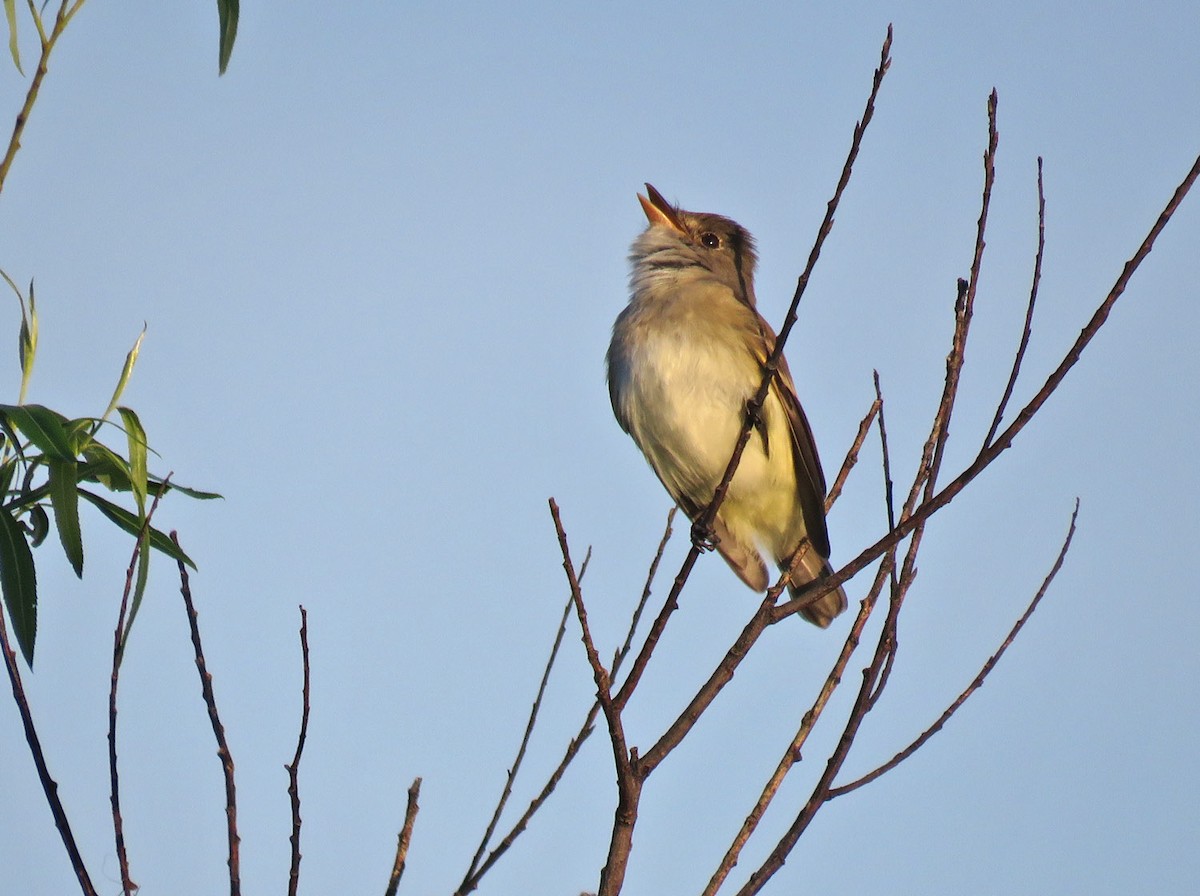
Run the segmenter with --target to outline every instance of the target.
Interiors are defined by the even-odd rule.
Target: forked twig
[[[563,559],[563,566],[571,590],[588,660],[592,668],[597,690],[597,699],[607,722],[617,773],[618,799],[609,851],[601,876],[598,896],[615,896],[621,889],[632,843],[632,836],[644,776],[635,772],[636,752],[631,755],[624,732],[620,708],[615,703],[611,689],[611,675],[604,667],[591,634],[580,587],[570,555],[569,546],[556,501],[551,497],[549,504]]]
[[[406,866],[406,862],[416,817],[419,810],[418,800],[422,779],[417,776],[408,790],[405,817],[401,831],[398,836],[397,849],[385,896],[396,896],[399,883]]]
[[[703,892],[703,896],[712,896],[718,891],[737,862],[744,846],[756,829],[764,813],[775,797],[784,779],[796,762],[801,760],[803,747],[842,678],[847,664],[859,645],[862,633],[877,603],[878,598],[894,566],[894,551],[879,567],[872,585],[863,601],[841,651],[811,707],[803,716],[798,730],[723,858]]]
[[[212,675],[207,671],[198,624],[198,617],[192,598],[187,570],[183,560],[177,560],[183,595],[203,696],[218,747],[217,753],[221,763],[225,786],[228,842],[228,861],[231,896],[240,896],[240,872],[239,849],[240,839],[237,828],[236,790],[234,776],[234,764],[220,719],[212,687]],[[182,551],[176,532],[171,530],[170,537],[175,546]]]
[[[885,688],[895,661],[898,648],[898,632],[892,617],[903,597],[893,558],[890,573],[890,599],[895,611],[889,614],[890,629],[885,629],[887,644],[887,656],[878,682],[868,704],[868,712],[872,709]],[[884,480],[884,495],[889,531],[895,528],[896,522],[890,456],[880,379],[878,371],[873,371],[873,381],[879,408],[879,429],[881,446],[882,468]]]
[[[905,538],[919,525],[948,504],[972,481],[1015,441],[1016,437],[1040,410],[1059,386],[1103,325],[1134,274],[1152,250],[1154,243],[1200,176],[1200,156],[1198,156],[1134,254],[1125,264],[1109,293],[1097,308],[1059,364],[1048,376],[1044,383],[1008,426],[954,479],[931,497],[922,501],[907,519],[901,519],[895,530],[883,536],[830,576],[798,591],[796,598],[775,608],[777,613],[785,614],[808,600],[811,592],[825,593],[848,580],[877,559],[892,546]]]
[[[575,736],[571,738],[562,758],[549,777],[541,790],[531,801],[522,815],[507,834],[488,855],[479,867],[460,884],[454,896],[463,896],[476,888],[481,878],[510,847],[524,831],[532,817],[544,804],[556,787],[584,743],[594,730],[595,719],[600,709],[599,702],[594,702]],[[627,654],[641,611],[647,600],[667,543],[672,533],[672,524],[676,510],[673,506],[668,514],[665,531],[648,571],[641,599],[634,613],[623,647],[615,655],[610,674],[615,676]],[[574,602],[570,596],[564,612],[569,612]]]
[[[547,662],[544,668],[516,756],[506,775],[506,781],[484,834],[473,856],[469,867],[458,889],[458,893],[467,892],[469,884],[476,872],[510,796],[534,729],[551,672],[556,660],[573,604],[573,597],[568,594]],[[590,545],[579,572],[580,579],[584,578],[591,556]]]
[[[923,522],[913,530],[898,580],[892,575],[888,611],[870,662],[863,671],[861,684],[839,740],[809,798],[789,829],[739,892],[739,896],[757,893],[782,865],[803,832],[824,803],[833,780],[845,761],[863,720],[873,709],[882,693],[894,663],[898,642],[897,629],[900,610],[916,573],[916,560],[925,528]],[[959,387],[985,241],[986,222],[994,176],[994,160],[998,137],[996,126],[997,97],[994,89],[988,100],[988,148],[984,155],[984,183],[970,278],[959,281],[955,306],[955,320],[951,351],[947,357],[944,387],[901,518],[908,518],[923,490],[927,499],[936,485]],[[881,443],[884,449],[885,494],[889,518],[889,532],[897,530],[890,489],[890,464],[886,447],[886,430],[881,427]]]
[[[864,786],[894,768],[914,753],[939,731],[949,719],[983,683],[1036,609],[1063,565],[1075,533],[1080,501],[1076,499],[1067,534],[1052,567],[1030,603],[994,654],[989,658],[975,678],[933,724],[909,745],[876,769],[847,784],[831,788],[827,794],[828,801]]]

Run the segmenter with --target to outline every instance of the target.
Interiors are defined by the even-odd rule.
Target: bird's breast
[[[715,301],[641,308],[635,299],[618,320],[609,354],[609,377],[614,410],[673,497],[706,505],[725,469],[744,420],[746,403],[760,384],[762,369],[747,340],[752,336],[746,321],[753,313],[730,297],[730,305]],[[775,449],[769,457],[760,437],[754,436],[747,448],[729,497],[765,490],[789,492],[787,480],[792,476],[790,441],[781,410],[767,403],[768,444]]]

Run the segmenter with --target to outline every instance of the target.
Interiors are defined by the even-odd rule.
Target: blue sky
[[[626,302],[627,246],[645,224],[634,195],[646,180],[686,207],[731,215],[758,237],[760,310],[778,325],[835,182],[889,22],[895,23],[894,64],[787,353],[828,470],[836,469],[882,375],[896,478],[907,484],[941,388],[956,278],[967,273],[978,210],[988,91],[999,90],[999,165],[972,341],[945,472],[968,464],[990,421],[1020,329],[1036,240],[1036,156],[1045,157],[1047,248],[1038,319],[1015,402],[1027,400],[1074,339],[1200,150],[1199,22],[1190,4],[861,4],[821,10],[806,4],[362,4],[337,17],[326,3],[245,3],[230,72],[217,79],[215,4],[90,3],[62,39],[0,204],[0,263],[19,283],[36,277],[43,339],[30,398],[78,416],[99,412],[143,320],[149,331],[126,401],[140,412],[164,474],[226,495],[218,504],[168,500],[158,512],[201,566],[192,583],[238,775],[245,892],[284,887],[288,858],[286,776],[299,718],[298,603],[309,609],[314,706],[302,773],[305,893],[382,892],[412,778],[425,781],[404,891],[451,892],[465,869],[505,777],[567,592],[545,499],[557,497],[576,557],[594,548],[584,593],[603,654],[619,643],[670,502],[609,409],[602,368],[612,320]],[[1080,497],[1076,543],[1048,598],[984,688],[925,749],[880,782],[826,806],[776,880],[773,892],[1186,894],[1198,890],[1198,609],[1190,564],[1197,530],[1196,414],[1200,196],[1187,201],[1078,367],[1013,449],[930,525],[891,686],[847,761],[848,774],[869,770],[925,728],[978,670],[1044,578]],[[845,617],[826,633],[798,623],[771,630],[689,741],[655,775],[645,793],[627,894],[699,892],[795,729],[850,625]],[[120,740],[132,874],[146,893],[220,893],[225,875],[222,787],[171,566],[159,562],[123,668]],[[105,737],[108,657],[129,545],[95,515],[83,517],[87,571],[78,583],[52,542],[40,549],[41,629],[30,691],[54,772],[101,892],[119,891],[108,812]],[[573,893],[594,888],[614,801],[610,753],[599,731],[527,834],[486,879],[480,893]],[[627,720],[634,744],[652,743],[734,639],[757,602],[718,558],[702,560]],[[74,887],[10,702],[0,700],[0,857],[7,891],[38,896]],[[572,626],[513,803],[525,805],[579,724],[594,687]],[[877,452],[870,446],[829,523],[837,564],[883,534]],[[835,738],[832,725],[817,734],[733,879],[738,886],[790,822]],[[0,65],[4,114],[15,115],[27,82]],[[664,582],[687,553],[679,530],[664,560]]]

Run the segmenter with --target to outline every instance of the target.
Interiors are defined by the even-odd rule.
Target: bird
[[[717,214],[690,212],[671,204],[648,182],[645,195],[637,194],[649,224],[630,246],[630,299],[614,323],[606,364],[611,405],[620,427],[630,435],[673,500],[693,522],[693,542],[702,548],[713,546],[749,588],[762,593],[769,586],[767,559],[786,572],[798,551],[802,553],[788,586],[793,595],[807,584],[830,574],[830,547],[824,504],[826,485],[812,431],[800,403],[786,360],[782,358],[728,491],[707,534],[697,528],[726,469],[747,414],[748,403],[758,389],[777,336],[755,306],[754,275],[757,258],[753,236],[737,222]],[[845,592],[840,586],[799,611],[807,620],[823,628],[848,607]]]

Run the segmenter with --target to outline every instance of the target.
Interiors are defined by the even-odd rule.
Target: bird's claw
[[[693,546],[697,548],[700,552],[710,551],[716,548],[719,540],[712,528],[703,524],[702,521],[694,521],[691,530],[691,539]]]

